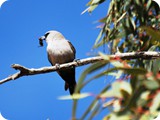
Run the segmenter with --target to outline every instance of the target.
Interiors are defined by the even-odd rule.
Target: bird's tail
[[[68,88],[71,96],[75,91],[76,86],[76,82],[73,84],[68,84],[66,81],[65,84],[65,92]]]

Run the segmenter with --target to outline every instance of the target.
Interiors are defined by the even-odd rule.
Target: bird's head
[[[40,46],[43,46],[43,40],[50,41],[55,40],[59,40],[64,39],[64,37],[60,32],[53,30],[46,32],[45,35],[44,35],[39,38],[39,42]]]

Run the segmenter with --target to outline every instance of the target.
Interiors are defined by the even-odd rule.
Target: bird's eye
[[[44,36],[45,36],[46,39],[49,34],[49,32],[48,34],[47,32]]]

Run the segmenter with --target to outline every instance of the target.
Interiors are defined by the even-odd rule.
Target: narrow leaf
[[[82,93],[80,94],[76,94],[63,96],[58,97],[59,100],[67,100],[80,99],[85,98],[92,95],[90,94],[92,93]]]

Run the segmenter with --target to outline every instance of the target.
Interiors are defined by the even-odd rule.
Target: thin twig
[[[95,56],[97,57],[92,57],[79,60],[68,63],[62,64],[57,67],[58,66],[44,67],[36,69],[32,68],[30,69],[25,67],[18,64],[13,64],[12,67],[13,68],[17,70],[19,70],[20,71],[4,79],[0,80],[0,84],[2,84],[9,81],[17,79],[23,76],[34,75],[38,74],[42,74],[52,72],[59,70],[62,70],[74,67],[82,66],[87,64],[94,63],[98,61],[101,61],[105,59],[101,56]],[[109,55],[107,56],[111,58],[110,59],[120,58],[121,59],[139,59],[137,58],[144,59],[155,59],[160,58],[160,52],[132,52],[130,53],[118,53],[114,55]]]

